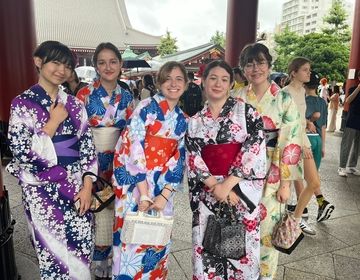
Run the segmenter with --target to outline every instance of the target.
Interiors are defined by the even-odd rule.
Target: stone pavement
[[[334,204],[336,208],[330,220],[316,224],[317,206],[315,199],[310,202],[309,209],[310,214],[309,222],[317,231],[316,236],[307,236],[295,251],[290,255],[280,254],[277,280],[291,280],[295,279],[314,280],[346,279],[351,280],[360,279],[360,220],[360,178],[351,175],[347,178],[338,177],[337,171],[339,154],[339,147],[341,139],[338,134],[327,133],[326,155],[323,161],[320,174],[322,185],[322,190],[326,198]],[[191,212],[189,208],[187,191],[177,194],[175,207],[176,215],[173,236],[174,242],[170,259],[170,280],[184,280],[192,278],[191,265]],[[14,243],[18,268],[23,280],[39,280],[35,254],[28,237],[28,232],[21,202],[21,189],[16,185],[16,180],[3,170],[4,182],[9,191],[12,213],[17,222],[15,226]]]

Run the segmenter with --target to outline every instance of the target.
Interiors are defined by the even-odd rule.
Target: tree
[[[176,38],[171,37],[171,35],[169,31],[166,31],[166,35],[161,38],[160,40],[160,44],[157,49],[160,56],[163,56],[175,53],[178,49],[177,44],[176,46],[177,41]]]
[[[223,32],[221,32],[217,30],[213,36],[212,37],[211,36],[210,43],[219,45],[223,48],[225,48],[225,33]]]
[[[323,32],[330,35],[331,34],[338,37],[338,39],[342,40],[346,42],[350,41],[351,35],[351,33],[348,25],[346,22],[347,16],[348,16],[344,8],[344,4],[342,0],[333,0],[333,2],[328,15],[324,17],[324,23],[326,23],[329,25],[327,27],[323,28]]]
[[[278,34],[275,35],[274,39],[276,44],[275,51],[277,55],[277,59],[274,62],[274,70],[280,72],[286,72],[287,70],[288,64],[291,59],[295,56],[296,49],[298,48],[298,44],[300,39],[300,36],[294,32],[290,31],[289,27],[287,25],[286,27],[282,33]]]
[[[287,64],[296,56],[302,56],[312,60],[312,67],[315,71],[319,72],[321,76],[325,76],[330,80],[343,81],[346,77],[350,48],[349,42],[350,38],[350,32],[346,22],[346,14],[341,0],[334,0],[328,15],[324,17],[324,22],[328,25],[319,33],[311,33],[301,36],[291,32],[288,27],[280,34],[275,36],[275,41],[276,45],[275,49],[277,57],[274,63],[274,71],[285,72],[287,68]]]

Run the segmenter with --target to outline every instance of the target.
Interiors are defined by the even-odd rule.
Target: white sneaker
[[[316,235],[316,231],[312,228],[309,225],[306,221],[302,218],[299,225],[300,225],[301,230],[305,233],[311,235]]]
[[[360,176],[360,171],[354,167],[347,167],[346,169],[346,173],[355,175],[356,176]]]
[[[346,168],[343,168],[339,167],[338,170],[338,175],[342,177],[347,177],[347,175]]]

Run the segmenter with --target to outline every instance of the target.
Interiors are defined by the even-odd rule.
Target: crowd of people
[[[262,280],[275,279],[279,253],[272,243],[273,231],[286,208],[296,221],[296,226],[308,234],[317,234],[307,223],[309,201],[314,194],[318,205],[317,223],[330,218],[335,206],[325,199],[320,187],[319,168],[325,153],[326,127],[329,132],[334,132],[339,101],[339,87],[334,87],[331,96],[323,79],[319,90],[320,76],[311,69],[311,63],[307,58],[298,57],[289,62],[287,86],[283,87],[270,80],[272,57],[266,45],[258,43],[246,45],[239,56],[239,67],[233,69],[226,61],[216,60],[207,64],[202,74],[200,87],[194,81],[194,73],[187,73],[183,64],[173,61],[165,63],[158,72],[155,81],[151,75],[146,75],[132,87],[121,81],[122,53],[111,43],[100,43],[94,52],[93,61],[98,77],[92,84],[81,84],[76,74],[74,57],[68,47],[57,41],[46,41],[39,45],[34,52],[34,63],[39,76],[39,82],[12,100],[8,135],[13,158],[6,170],[19,179],[23,194],[23,202],[32,240],[38,259],[41,279],[91,279],[91,263],[96,279],[172,279],[168,272],[171,241],[164,245],[154,245],[125,242],[121,233],[126,229],[125,219],[134,213],[144,212],[151,216],[156,212],[171,218],[174,214],[174,197],[182,188],[183,175],[186,170],[189,189],[189,201],[192,212],[192,251],[193,279],[231,279]],[[356,168],[360,142],[358,113],[360,102],[360,85],[351,89],[346,101],[351,104],[341,145],[339,176],[360,175]],[[203,245],[212,215],[223,218],[231,217],[233,223],[241,224],[244,230],[242,244],[234,243],[244,248],[243,254],[237,256],[215,253]],[[112,184],[115,200],[100,212],[93,214],[90,210],[97,175]],[[298,201],[295,205],[287,205],[293,183]],[[329,101],[330,123],[327,127],[328,105]],[[144,224],[144,234],[151,225]]]

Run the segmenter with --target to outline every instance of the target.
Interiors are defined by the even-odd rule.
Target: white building
[[[308,33],[321,31],[322,28],[325,27],[323,20],[324,16],[328,14],[332,4],[332,0],[290,0],[284,2],[282,9],[281,31],[287,26],[289,26],[290,30],[299,34],[303,35]],[[351,28],[353,23],[353,19],[354,7],[353,3],[348,2],[344,1],[344,8],[348,15],[348,20],[347,22]]]

